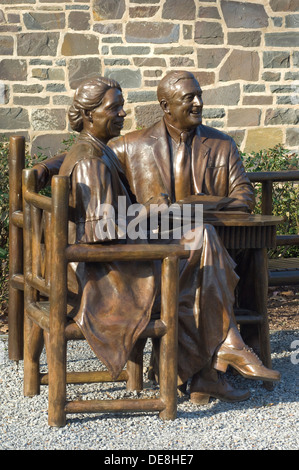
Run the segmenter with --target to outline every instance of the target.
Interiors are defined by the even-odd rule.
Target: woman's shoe
[[[260,360],[252,350],[246,346],[241,349],[237,349],[231,344],[227,344],[224,342],[216,352],[215,358],[213,363],[213,367],[220,372],[226,372],[228,366],[232,367],[239,372],[242,376],[246,378],[267,381],[280,381],[280,373],[271,369],[265,367]]]

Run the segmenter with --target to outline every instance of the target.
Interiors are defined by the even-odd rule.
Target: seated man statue
[[[194,75],[189,72],[170,72],[160,82],[157,92],[159,101],[164,114],[161,120],[149,128],[134,131],[108,143],[118,158],[137,202],[143,204],[170,203],[187,200],[188,196],[201,194],[228,197],[232,200],[226,209],[251,211],[254,206],[254,193],[245,171],[233,139],[221,132],[202,124],[202,91]],[[181,269],[179,299],[179,330],[178,385],[185,387],[190,380],[190,398],[193,403],[202,404],[207,402],[210,396],[226,401],[240,401],[248,398],[249,392],[235,389],[219,375],[230,365],[246,378],[273,381],[279,380],[281,374],[265,367],[251,349],[246,346],[236,325],[233,311],[235,290],[238,280],[234,262],[224,247],[214,228],[205,223],[202,248],[188,262],[186,267]],[[64,156],[50,159],[37,166],[41,182],[56,173]]]

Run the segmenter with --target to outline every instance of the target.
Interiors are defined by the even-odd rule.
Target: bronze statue
[[[165,115],[160,121],[151,127],[126,134],[110,144],[122,164],[131,188],[139,202],[145,203],[152,198],[160,199],[161,195],[166,193],[171,202],[201,193],[232,198],[232,202],[227,205],[228,210],[240,210],[251,211],[254,206],[254,194],[252,186],[247,177],[235,143],[228,135],[202,124],[202,91],[195,77],[189,72],[175,72],[168,73],[161,81],[157,90],[158,99]],[[205,344],[205,367],[200,367],[193,374],[189,364],[195,365],[196,361],[195,349],[189,348],[190,355],[184,366],[179,357],[179,365],[184,372],[180,375],[183,382],[186,377],[185,373],[189,369],[189,378],[193,377],[191,383],[191,401],[202,402],[204,396],[212,395],[225,400],[240,400],[246,395],[232,390],[228,384],[223,384],[215,374],[215,369],[225,371],[228,362],[246,377],[268,380],[279,380],[279,374],[264,367],[244,343],[233,321],[233,308],[234,290],[237,282],[234,270],[235,264],[219,241],[217,234],[206,224],[205,233],[209,230],[208,248],[204,246],[200,264],[202,268],[199,300],[200,312],[194,311],[195,319],[191,335],[190,326],[180,309],[179,343],[184,344],[184,354],[187,358],[187,344],[191,337],[197,346],[196,350],[202,352]],[[223,264],[216,261],[224,257]],[[220,266],[225,266],[227,271],[223,270]],[[220,271],[223,277],[219,278]]]
[[[126,114],[123,108],[123,98],[121,88],[117,82],[100,77],[85,82],[76,90],[72,106],[69,111],[69,119],[72,128],[81,134],[66,156],[58,174],[70,176],[70,195],[69,202],[71,213],[71,220],[69,228],[69,243],[114,243],[118,241],[114,233],[110,234],[108,221],[108,229],[102,232],[96,228],[103,219],[102,207],[109,204],[117,210],[117,196],[126,197],[127,204],[131,203],[130,196],[120,164],[112,151],[106,145],[109,139],[120,134]],[[71,315],[82,331],[89,344],[96,354],[107,366],[115,377],[120,373],[137,338],[147,325],[150,318],[155,292],[155,281],[152,264],[146,262],[126,263],[110,262],[112,263],[72,263],[69,272],[69,290],[73,294],[72,303],[74,307]],[[129,238],[121,242],[130,243]]]
[[[159,83],[158,96],[164,115],[160,122],[149,128],[129,133],[109,143],[121,163],[132,192],[140,204],[182,201],[190,195],[203,194],[230,197],[232,201],[229,208],[251,211],[254,205],[253,188],[247,178],[234,141],[226,135],[202,124],[202,102],[200,86],[192,74],[185,72],[171,72]],[[233,313],[234,293],[238,280],[235,270],[235,264],[224,247],[212,225],[205,224],[202,250],[194,250],[188,262],[182,260],[180,274],[178,384],[185,385],[189,378],[191,399],[194,403],[206,403],[210,396],[229,401],[239,401],[248,398],[249,392],[234,389],[220,377],[217,371],[225,372],[229,364],[247,378],[272,381],[279,380],[279,373],[264,367],[261,362],[244,343],[235,323]],[[56,173],[63,158],[52,158],[39,167],[41,180],[46,178],[45,168],[49,175]],[[151,313],[159,308],[158,295]]]

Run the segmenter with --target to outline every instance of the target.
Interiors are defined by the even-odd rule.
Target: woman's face
[[[102,104],[89,113],[90,123],[89,131],[101,141],[108,142],[110,139],[119,135],[123,127],[124,119],[126,114],[123,108],[124,104],[123,96],[120,90],[116,88],[111,88],[105,93]]]

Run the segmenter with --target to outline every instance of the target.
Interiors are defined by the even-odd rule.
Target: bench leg
[[[271,353],[269,329],[267,306],[268,294],[268,260],[266,248],[261,248],[253,251],[255,266],[257,267],[255,275],[255,280],[256,302],[257,311],[261,316],[261,322],[258,329],[259,330],[260,358],[265,366],[271,369],[272,367]],[[272,390],[274,386],[272,382],[264,382],[265,389]]]
[[[167,327],[167,333],[160,339],[159,370],[160,395],[165,404],[165,409],[159,413],[160,418],[166,420],[174,420],[177,415],[177,366],[178,344],[178,293],[179,287],[178,283],[179,275],[179,259],[169,257],[164,260],[162,266],[162,271],[161,320],[164,321]]]
[[[127,390],[134,391],[139,391],[143,390],[143,352],[147,339],[142,339],[138,339],[133,349],[127,362],[127,366],[128,380],[126,386]]]
[[[43,347],[43,332],[41,328],[33,322],[25,315],[24,324],[24,396],[32,396],[40,394],[40,378],[39,365],[40,355],[42,351]]]

